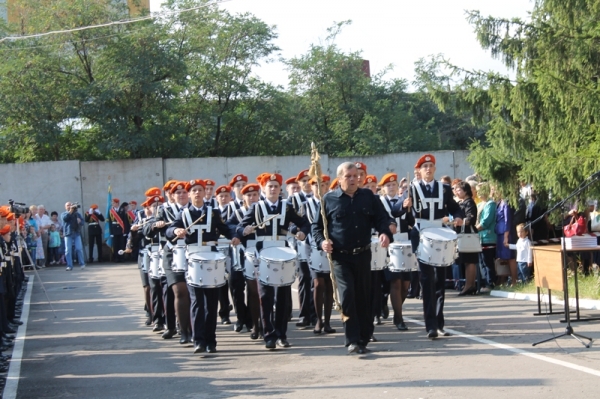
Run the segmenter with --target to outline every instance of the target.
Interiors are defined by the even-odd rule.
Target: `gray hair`
[[[42,209],[46,209],[44,205],[42,204],[41,204],[37,206],[39,210],[41,207]]]
[[[339,178],[343,176],[344,172],[345,172],[353,168],[357,168],[355,164],[352,162],[344,162],[338,166],[337,171],[337,177]]]

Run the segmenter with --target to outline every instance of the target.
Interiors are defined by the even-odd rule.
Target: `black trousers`
[[[314,306],[314,302],[312,290],[312,279],[308,262],[302,261],[301,260],[300,265],[299,275],[298,292],[300,308],[299,319],[302,320],[311,321],[316,320],[316,315]]]
[[[260,302],[263,331],[265,341],[280,339],[287,339],[288,307],[288,303],[291,298],[291,286],[277,287],[269,286],[259,281],[258,287]],[[274,315],[273,309],[274,305],[276,310]]]
[[[175,304],[175,297],[173,289],[168,283],[166,277],[161,277],[162,285],[162,293],[164,308],[164,313],[167,329],[173,330],[176,329],[176,316],[174,302]]]
[[[165,323],[164,311],[163,294],[163,289],[161,279],[154,279],[150,278],[149,282],[151,294],[152,308],[152,320],[154,323],[161,324]],[[166,286],[166,280],[165,283]]]
[[[88,262],[93,261],[93,253],[94,245],[98,246],[97,247],[97,252],[98,256],[97,261],[102,262],[102,232],[90,232],[88,229],[88,243],[89,253]]]
[[[371,297],[371,278],[372,274],[370,269],[371,255],[371,251],[365,251],[355,255],[337,253],[333,252],[333,264],[335,276],[337,283],[343,314],[349,318],[344,324],[345,340],[345,346],[352,344],[367,345],[373,329]]]
[[[119,250],[124,250],[125,248],[125,238],[123,234],[118,234],[120,235],[114,235],[112,238],[112,248],[113,252],[112,257],[113,262],[122,262],[124,259],[123,255],[119,255]]]
[[[216,339],[217,313],[219,293],[220,288],[199,288],[188,285],[188,290],[190,294],[191,304],[191,322],[192,326],[194,343],[205,346],[210,345],[216,347],[217,342]]]
[[[218,287],[219,293],[218,299],[219,305],[219,309],[218,314],[221,319],[228,319],[230,314],[229,286],[228,281],[224,286]]]
[[[445,298],[445,293],[446,267],[436,267],[419,262],[421,281],[423,301],[424,317],[427,331],[440,329],[444,329],[444,317],[443,310]]]
[[[245,296],[246,280],[243,271],[236,271],[232,270],[229,279],[229,285],[237,318],[236,325],[245,325],[251,328],[252,326],[252,320],[249,309],[245,302]]]
[[[382,287],[382,283],[386,280],[384,274],[383,270],[376,270],[371,272],[371,289],[372,311],[372,320],[376,317],[382,317],[382,300],[383,296]]]

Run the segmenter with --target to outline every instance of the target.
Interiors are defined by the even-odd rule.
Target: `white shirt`
[[[516,261],[519,262],[532,263],[532,252],[531,243],[529,238],[519,238],[515,246],[516,248]]]
[[[38,224],[38,228],[44,228],[44,232],[45,230],[46,232],[53,223],[49,216],[48,216],[44,214],[40,217],[37,213],[34,218]]]

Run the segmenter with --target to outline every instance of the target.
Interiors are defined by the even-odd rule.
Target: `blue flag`
[[[106,212],[106,216],[105,220],[106,220],[104,232],[104,239],[107,245],[112,249],[112,240],[110,230],[110,211],[112,203],[112,191],[110,183],[110,179],[108,185],[107,205]]]

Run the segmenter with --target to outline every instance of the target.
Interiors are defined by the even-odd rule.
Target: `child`
[[[59,254],[58,254],[60,246],[61,240],[59,232],[56,229],[56,227],[53,223],[50,227],[49,236],[48,250],[48,254],[50,262],[50,265],[58,264],[59,258]]]
[[[528,237],[528,230],[526,229],[524,224],[519,224],[516,228],[519,239],[518,239],[514,249],[516,249],[517,253],[516,259],[518,268],[518,278],[525,284],[529,279],[531,274],[532,258],[532,254],[531,243]]]
[[[29,233],[27,234],[26,241],[27,248],[29,252],[32,263],[32,266],[36,267],[36,261],[37,239],[37,234],[34,226],[29,226]]]

